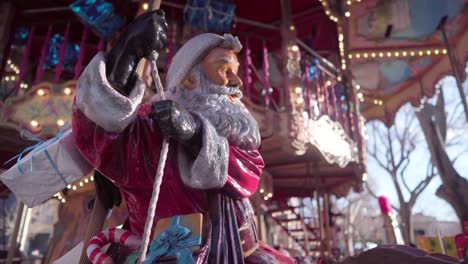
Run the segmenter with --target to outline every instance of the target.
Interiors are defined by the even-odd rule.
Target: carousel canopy
[[[468,17],[466,0],[400,0],[394,1],[370,0],[357,3],[353,1],[349,7],[349,11],[346,22],[348,58],[351,62],[351,69],[356,82],[356,88],[360,90],[358,97],[361,102],[362,111],[367,120],[379,119],[388,125],[392,124],[396,113],[401,106],[409,101],[416,108],[428,97],[432,97],[437,91],[438,81],[446,75],[454,75],[453,69],[447,53],[452,52],[454,58],[460,74],[465,67],[468,51]],[[447,47],[442,32],[442,28],[446,33],[448,41]]]

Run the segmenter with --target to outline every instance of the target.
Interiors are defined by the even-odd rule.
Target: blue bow
[[[46,141],[40,138],[34,137],[30,132],[26,130],[22,130],[20,134],[21,138],[28,141],[33,141],[37,143],[26,148],[20,153],[4,163],[5,165],[15,159],[17,160],[16,165],[19,171],[23,174],[25,174],[20,164],[22,159],[24,155],[30,151],[33,153],[31,157],[30,164],[30,173],[33,169],[32,166],[34,155],[38,153],[44,149],[46,156],[54,168],[56,172],[61,178],[66,185],[68,185],[63,175],[59,170],[55,162],[53,161],[46,148],[60,139],[64,132],[68,124],[67,120],[56,136]]]
[[[180,220],[180,216],[175,216],[172,220],[167,230],[163,232],[151,243],[149,252],[145,261],[144,260],[144,264],[152,264],[160,258],[166,256],[176,257],[178,262],[182,264],[194,264],[195,262],[192,256],[192,251],[191,253],[190,247],[197,246],[200,238],[197,236],[192,237],[192,232],[187,228],[183,226],[179,225]]]

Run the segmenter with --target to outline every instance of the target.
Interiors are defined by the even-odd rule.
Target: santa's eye
[[[228,68],[227,67],[223,67],[219,69],[219,72],[224,75],[228,74],[227,73]]]

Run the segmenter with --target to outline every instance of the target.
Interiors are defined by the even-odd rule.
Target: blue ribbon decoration
[[[67,120],[61,128],[56,136],[48,140],[47,141],[33,136],[32,133],[26,130],[22,130],[20,133],[21,138],[28,141],[33,141],[37,142],[37,143],[24,149],[21,153],[8,160],[4,164],[8,163],[15,159],[17,160],[16,165],[21,174],[25,174],[20,164],[22,159],[25,154],[31,151],[32,154],[30,162],[30,172],[34,171],[32,165],[34,156],[41,151],[44,150],[47,158],[53,167],[56,172],[61,178],[65,185],[69,185],[65,179],[64,175],[60,172],[56,163],[52,159],[46,148],[60,139],[64,132],[68,124]]]
[[[152,264],[160,258],[165,256],[176,257],[178,262],[182,264],[195,264],[190,247],[197,246],[200,239],[200,236],[192,236],[191,230],[185,227],[180,225],[180,220],[181,216],[176,216],[172,219],[168,228],[163,232],[151,243],[149,252],[145,261],[144,264]]]

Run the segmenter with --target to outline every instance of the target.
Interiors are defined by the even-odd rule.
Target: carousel
[[[231,33],[239,37],[244,48],[239,56],[244,96],[242,100],[259,124],[262,140],[260,151],[266,163],[258,190],[252,199],[256,213],[258,234],[260,239],[294,257],[313,259],[328,257],[340,258],[345,252],[340,252],[338,240],[342,235],[335,220],[341,216],[333,213],[333,201],[348,194],[349,190],[360,191],[367,177],[364,126],[365,120],[379,119],[390,125],[398,108],[408,101],[414,105],[437,92],[437,78],[461,67],[453,58],[466,58],[466,17],[461,15],[466,1],[460,0],[457,8],[447,6],[434,0],[441,8],[430,7],[433,27],[416,20],[422,17],[408,15],[415,9],[408,0],[390,4],[385,1],[301,1],[231,1],[180,0],[160,2],[169,25],[166,47],[159,57],[157,66],[164,84],[165,74],[176,51],[190,37],[204,32]],[[42,140],[52,138],[71,125],[71,115],[77,78],[96,53],[108,49],[125,26],[152,6],[148,1],[122,0],[73,1],[55,0],[37,0],[1,4],[0,86],[0,160],[4,170],[16,165],[10,159]],[[51,263],[89,237],[88,223],[96,201],[92,172],[55,194],[46,204],[52,204],[59,216],[47,241],[48,247],[41,253],[44,263]],[[8,263],[20,256],[15,253],[28,236],[26,226],[31,225],[31,209],[17,201],[14,226],[7,239],[3,240]],[[126,219],[125,200],[121,205],[101,214],[108,215],[99,228],[122,225]],[[143,79],[147,86],[144,99],[149,100],[156,92],[151,76],[151,66],[148,62],[143,69]],[[6,199],[11,196],[8,188],[0,182],[0,195]],[[442,40],[438,38],[437,29],[445,32]]]

